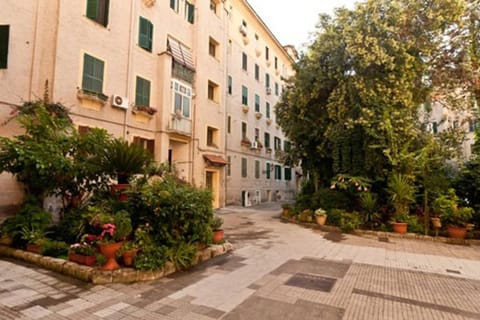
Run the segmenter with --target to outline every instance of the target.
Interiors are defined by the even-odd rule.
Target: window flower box
[[[247,138],[245,138],[241,140],[241,145],[247,147],[251,147],[252,144],[251,143],[249,139]]]
[[[131,112],[135,113],[133,114],[140,113],[150,116],[153,116],[157,111],[158,110],[152,107],[139,105],[135,105]]]
[[[81,100],[88,100],[100,103],[101,105],[105,105],[108,100],[108,96],[102,93],[99,93],[83,89],[78,89],[77,94],[77,98]]]
[[[69,261],[88,266],[91,266],[95,265],[96,261],[96,255],[86,256],[80,254],[74,253],[73,254],[72,252],[68,254],[68,257]]]

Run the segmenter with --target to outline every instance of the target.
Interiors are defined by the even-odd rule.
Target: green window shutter
[[[284,168],[284,177],[286,181],[290,181],[291,179],[291,168]]]
[[[260,112],[260,99],[259,95],[255,94],[255,112]]]
[[[242,103],[243,105],[247,105],[248,107],[248,88],[246,86],[242,86]]]
[[[139,24],[139,46],[144,49],[150,52],[152,51],[153,26],[153,24],[148,20],[142,17],[140,17]]]
[[[271,178],[270,163],[266,163],[266,179],[270,179]]]
[[[194,22],[194,13],[195,9],[194,5],[188,2],[186,2],[187,10],[187,19],[189,23],[193,24]]]
[[[242,158],[242,177],[247,177],[247,160],[246,158]]]
[[[87,0],[87,9],[86,16],[91,19],[94,20],[98,19],[97,18],[97,14],[98,4],[99,0]]]
[[[99,12],[98,11],[99,17],[97,17],[97,21],[103,25],[103,26],[107,26],[108,25],[109,9],[109,0],[98,0],[100,1]]]
[[[8,57],[9,37],[9,25],[0,25],[0,69],[6,69],[8,65]]]
[[[258,179],[260,178],[260,161],[256,160],[255,163],[255,178]]]
[[[268,118],[269,120],[270,116],[270,103],[268,102],[266,102],[266,118]]]
[[[151,86],[150,81],[144,79],[140,77],[136,77],[136,93],[135,104],[137,105],[146,106],[150,106],[150,88]]]
[[[91,56],[87,54],[84,54],[83,76],[82,79],[82,89],[93,92],[98,93],[102,93],[103,89],[104,64],[104,62]]]

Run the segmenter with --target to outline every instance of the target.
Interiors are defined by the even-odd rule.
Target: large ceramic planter
[[[325,225],[327,217],[327,215],[325,214],[323,215],[321,215],[315,216],[316,223],[319,225]]]
[[[464,239],[467,233],[467,229],[466,227],[454,226],[451,225],[447,226],[447,231],[450,238],[459,239]]]
[[[115,258],[116,251],[123,245],[123,242],[119,242],[115,243],[105,244],[100,244],[99,247],[100,251],[107,259],[107,261],[102,267],[103,270],[115,270],[119,268],[121,268],[120,267],[116,261]]]
[[[394,232],[401,234],[403,234],[407,233],[407,223],[393,222],[392,224]]]
[[[127,250],[123,252],[123,261],[125,266],[132,266],[135,258],[137,254],[138,250],[139,249],[130,249],[132,250]]]
[[[224,230],[214,230],[213,233],[213,237],[212,241],[215,243],[219,243],[223,240],[224,236]]]
[[[88,266],[93,266],[96,262],[96,258],[93,254],[93,256],[86,256],[74,253],[69,253],[68,256],[69,261],[76,262],[76,263]]]

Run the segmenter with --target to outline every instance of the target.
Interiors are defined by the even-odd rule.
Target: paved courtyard
[[[281,222],[278,218],[280,204],[269,204],[253,208],[228,207],[218,212],[224,217],[227,237],[237,249],[231,254],[213,259],[184,273],[148,283],[99,285],[86,284],[51,272],[9,260],[0,260],[0,319],[229,319],[453,319],[480,319],[480,247],[454,245],[396,238],[384,239],[327,233]]]

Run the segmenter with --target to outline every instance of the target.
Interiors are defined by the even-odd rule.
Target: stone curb
[[[127,283],[156,280],[181,270],[176,268],[172,262],[168,261],[162,269],[153,271],[143,271],[130,268],[123,268],[111,271],[102,270],[97,267],[90,267],[82,265],[62,259],[44,256],[34,253],[13,248],[0,244],[0,256],[17,259],[26,262],[31,263],[49,270],[60,273],[87,282],[91,282],[95,284],[122,283]],[[214,245],[198,251],[196,256],[193,261],[192,266],[218,256],[223,255],[234,249],[231,243],[225,242],[224,244],[218,245]]]
[[[387,238],[395,238],[410,239],[428,241],[444,243],[452,244],[456,244],[471,245],[480,246],[480,240],[476,239],[454,239],[441,236],[435,237],[431,236],[412,233],[401,234],[392,232],[356,229],[351,233],[358,236],[369,236]],[[326,232],[336,232],[343,233],[339,228],[335,226],[321,225],[314,223],[295,221],[285,217],[281,214],[280,218],[282,221],[300,225],[311,228],[319,229]]]

